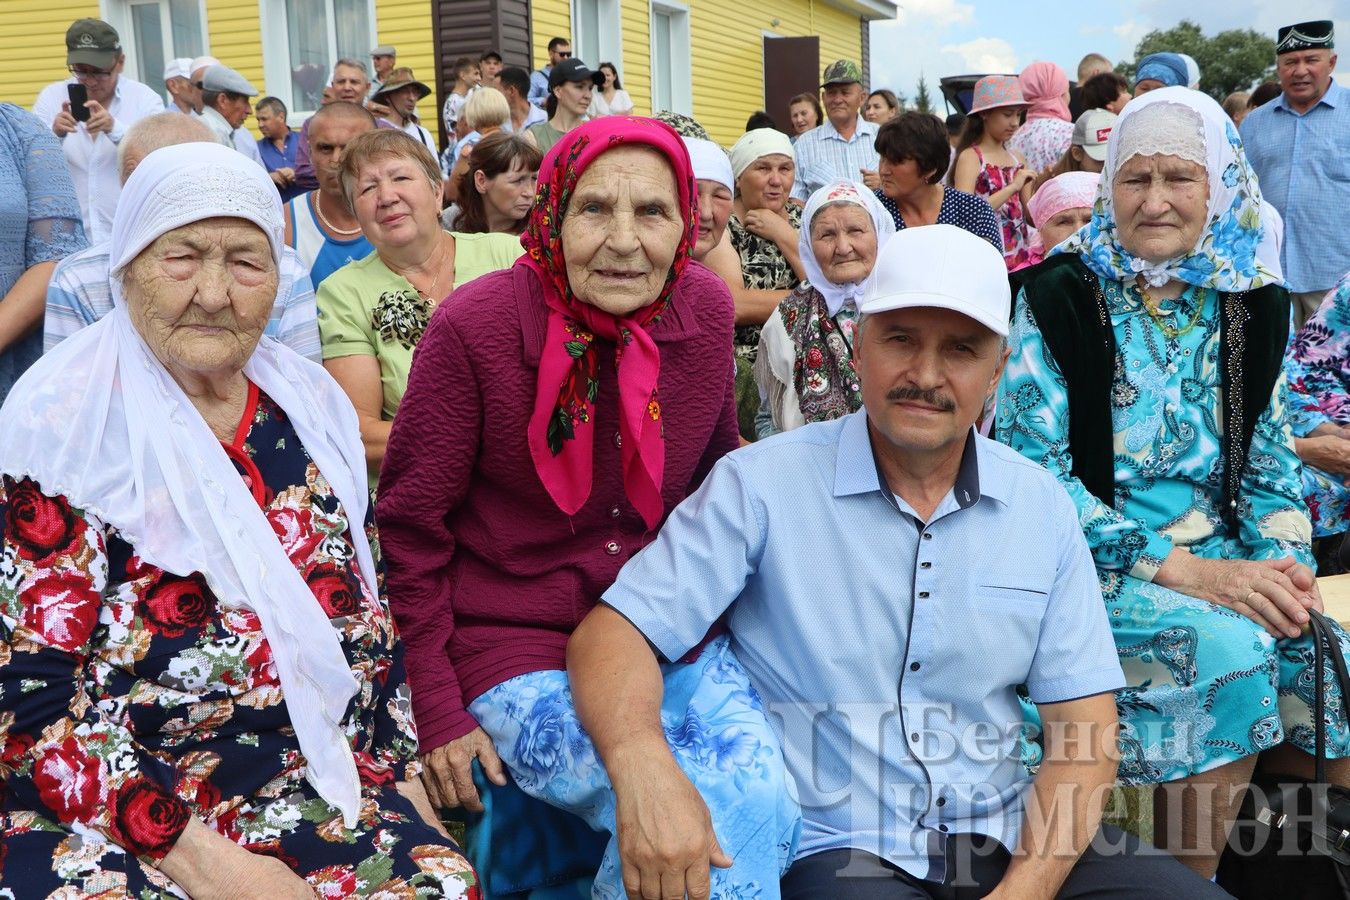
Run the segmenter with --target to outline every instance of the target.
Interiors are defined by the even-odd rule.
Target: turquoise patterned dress
[[[1218,767],[1290,740],[1311,752],[1312,649],[1309,640],[1274,639],[1247,617],[1160,586],[1151,581],[1174,545],[1206,558],[1261,560],[1292,556],[1311,566],[1309,521],[1301,495],[1300,464],[1292,449],[1283,375],[1256,428],[1238,500],[1238,529],[1230,530],[1221,517],[1222,477],[1218,293],[1190,285],[1177,301],[1162,301],[1160,319],[1182,333],[1171,339],[1151,320],[1134,285],[1099,277],[1118,347],[1112,397],[1116,492],[1114,506],[1105,505],[1070,474],[1067,385],[1022,297],[1009,338],[1012,351],[999,395],[997,437],[1058,475],[1074,500],[1094,558],[1128,686],[1116,695],[1122,727],[1120,780],[1134,784],[1171,781]],[[1332,756],[1346,756],[1347,725],[1341,712],[1328,701]]]

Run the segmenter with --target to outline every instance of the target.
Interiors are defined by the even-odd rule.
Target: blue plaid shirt
[[[733,646],[783,743],[785,762],[797,785],[804,818],[798,858],[831,849],[856,848],[888,859],[919,878],[944,879],[947,834],[981,832],[1016,848],[1030,776],[1025,764],[1017,686],[1025,684],[1036,703],[1057,703],[1117,689],[1125,684],[1094,567],[1073,503],[1051,474],[1007,447],[971,433],[955,484],[926,523],[901,499],[882,486],[863,410],[835,421],[811,424],[740,449],[719,461],[701,488],[674,510],[655,541],[628,562],[602,600],[630,620],[668,660],[681,658],[727,612]]]
[[[793,147],[796,171],[791,196],[804,201],[816,190],[838,179],[861,182],[863,169],[874,171],[879,167],[879,155],[874,146],[879,126],[858,116],[853,136],[849,140],[844,139],[828,119],[819,126],[799,136]]]
[[[65,258],[56,267],[48,287],[44,320],[44,353],[83,328],[97,321],[113,308],[109,277],[110,262],[109,245],[105,242]],[[291,247],[283,247],[283,255],[279,268],[278,297],[264,333],[317,363],[322,361],[315,295],[309,276]]]
[[[1284,95],[1247,114],[1240,129],[1246,153],[1259,178],[1262,194],[1284,218],[1283,274],[1291,292],[1327,292],[1350,268],[1350,231],[1336,221],[1337,213],[1350,207],[1350,94],[1350,90],[1333,81],[1319,103],[1302,115],[1291,110]]]

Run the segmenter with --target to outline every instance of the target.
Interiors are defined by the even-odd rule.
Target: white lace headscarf
[[[1101,276],[1120,281],[1132,281],[1141,274],[1149,286],[1158,287],[1173,279],[1225,292],[1244,291],[1280,280],[1258,260],[1256,250],[1262,238],[1261,196],[1257,180],[1247,160],[1238,133],[1218,103],[1205,94],[1182,87],[1169,87],[1146,93],[1128,103],[1114,125],[1107,146],[1107,155],[1091,222],[1054,251],[1080,253],[1088,267]],[[1122,166],[1136,155],[1172,155],[1204,165],[1208,178],[1207,222],[1194,248],[1183,255],[1154,264],[1134,256],[1120,243],[1113,201],[1113,184]]]
[[[872,190],[859,183],[843,180],[827,183],[809,197],[802,215],[799,239],[799,253],[808,284],[822,294],[829,314],[834,317],[845,304],[855,306],[864,293],[866,280],[854,283],[835,283],[828,280],[816,257],[811,238],[812,225],[818,213],[827,206],[845,203],[858,205],[867,212],[872,222],[876,236],[878,253],[895,230],[894,221],[877,199]]]
[[[114,218],[110,248],[114,310],[40,359],[21,379],[0,410],[0,471],[16,478],[28,478],[117,529],[144,561],[181,577],[199,571],[223,607],[251,609],[260,619],[312,787],[354,827],[360,807],[360,782],[342,718],[358,687],[330,621],[290,559],[217,438],[131,322],[121,288],[129,263],[158,237],[178,227],[218,216],[250,221],[266,233],[275,263],[282,247],[282,217],[278,194],[262,168],[230,147],[191,142],[154,151],[141,162],[123,188]],[[375,569],[363,528],[367,505],[365,463],[355,413],[348,399],[323,368],[264,336],[242,372],[286,412],[310,456],[346,510],[359,571],[371,596],[375,596]]]

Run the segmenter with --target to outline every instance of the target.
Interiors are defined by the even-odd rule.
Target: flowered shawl
[[[1088,267],[1102,277],[1124,282],[1142,274],[1150,285],[1159,286],[1171,279],[1223,292],[1245,291],[1280,281],[1278,277],[1257,260],[1256,249],[1262,238],[1260,211],[1262,200],[1257,180],[1247,160],[1238,133],[1218,103],[1205,94],[1182,87],[1169,87],[1146,93],[1127,104],[1110,134],[1106,160],[1090,223],[1052,252],[1080,254]],[[1199,115],[1209,184],[1208,223],[1191,253],[1155,264],[1133,256],[1120,243],[1113,204],[1112,184],[1120,168],[1131,156],[1143,153],[1167,153],[1180,143],[1174,129],[1163,129],[1142,139],[1132,132],[1142,112],[1161,104],[1176,105]],[[1158,118],[1156,110],[1143,121]]]
[[[862,402],[860,384],[852,357],[852,317],[844,322],[830,313],[820,292],[806,284],[787,297],[779,306],[779,314],[795,351],[792,374],[800,410],[806,423],[834,420],[857,410]],[[847,313],[855,313],[855,308],[847,307]]]
[[[575,514],[589,498],[593,476],[594,406],[598,391],[597,337],[614,343],[619,392],[619,426],[625,494],[650,528],[656,528],[665,510],[661,495],[664,464],[663,424],[657,390],[661,355],[649,332],[659,320],[696,243],[697,192],[686,147],[672,128],[654,119],[609,115],[586,123],[567,133],[547,154],[541,167],[534,205],[521,240],[526,252],[516,264],[527,267],[538,277],[549,311],[546,337],[537,375],[535,404],[528,427],[528,443],[537,474],[556,505],[567,515]],[[572,194],[583,172],[601,154],[619,145],[649,146],[661,153],[673,168],[684,228],[674,261],[656,300],[622,319],[576,299],[568,281],[562,243],[562,224]]]

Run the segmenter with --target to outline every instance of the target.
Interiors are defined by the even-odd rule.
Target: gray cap
[[[372,49],[370,56],[375,57],[385,56],[396,57],[396,50],[394,46],[390,45],[379,45]]]
[[[212,65],[203,74],[202,85],[203,90],[214,92],[227,92],[252,97],[258,95],[258,90],[238,72],[224,65]]]

